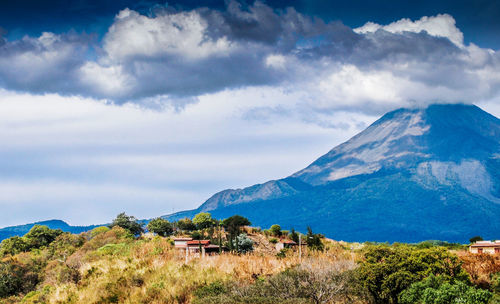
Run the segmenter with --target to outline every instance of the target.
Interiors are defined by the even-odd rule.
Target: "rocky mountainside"
[[[210,198],[196,210],[176,214],[168,217],[176,218],[202,211],[209,211],[219,218],[237,213],[249,217],[253,224],[267,227],[274,223],[280,223],[287,228],[302,230],[308,225],[332,238],[353,241],[419,241],[427,239],[437,239],[463,242],[476,235],[494,239],[500,237],[500,120],[474,105],[432,105],[424,109],[400,109],[386,114],[362,132],[327,153],[302,170],[284,179],[271,181],[246,188],[219,192]]]

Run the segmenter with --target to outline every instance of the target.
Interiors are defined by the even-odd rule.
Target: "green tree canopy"
[[[289,236],[291,240],[298,244],[299,242],[299,237],[298,233],[293,229],[295,228],[292,228],[290,233]]]
[[[235,249],[234,248],[234,243],[235,238],[239,235],[241,227],[251,224],[249,220],[246,218],[239,215],[234,215],[230,217],[223,220],[222,224],[227,230],[229,234],[229,240],[228,244],[231,250]]]
[[[16,236],[3,240],[0,244],[0,256],[9,255],[7,254],[13,255],[29,250],[28,248],[29,248],[25,238],[17,236]]]
[[[307,229],[308,231],[306,240],[308,248],[312,250],[314,250],[323,251],[324,247],[324,243],[323,245],[321,238],[322,238],[322,235],[313,233],[311,227],[307,227]]]
[[[188,218],[184,218],[177,221],[176,224],[177,228],[181,230],[190,231],[196,230],[196,226],[192,221],[192,220]]]
[[[475,236],[470,239],[470,243],[476,243],[478,241],[483,241],[483,238],[480,236]]]
[[[149,231],[157,234],[164,237],[170,235],[173,231],[173,227],[171,223],[167,220],[160,218],[155,218],[148,223],[147,228]]]
[[[400,303],[405,304],[446,304],[453,303],[476,304],[488,303],[493,294],[486,290],[477,289],[461,281],[450,281],[448,276],[435,276],[432,274],[422,281],[414,283],[407,289],[402,292],[400,298]]]
[[[109,227],[112,228],[116,226],[118,226],[129,231],[130,232],[134,235],[138,235],[145,231],[144,230],[142,226],[142,224],[138,223],[136,218],[133,216],[128,216],[124,213],[121,213],[117,215],[117,216]]]
[[[407,245],[388,246],[386,245],[369,245],[364,250],[364,261],[357,270],[361,284],[370,294],[373,298],[375,303],[387,303],[394,304],[398,303],[400,293],[412,284],[422,280],[431,274],[446,276],[451,280],[468,282],[468,275],[461,267],[461,263],[457,256],[451,253],[444,248],[435,247],[426,249],[417,249]]]
[[[279,236],[277,237],[281,236],[281,226],[277,224],[275,224],[270,227],[269,232],[274,236]]]
[[[196,225],[197,229],[202,229],[209,228],[214,226],[216,222],[212,217],[210,213],[205,212],[201,212],[197,214],[196,214],[192,221],[195,225]]]
[[[24,237],[29,249],[40,248],[48,245],[54,241],[57,237],[63,233],[63,231],[59,229],[50,229],[49,227],[40,225],[34,225],[27,234],[24,235]]]

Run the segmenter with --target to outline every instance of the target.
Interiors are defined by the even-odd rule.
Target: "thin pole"
[[[189,263],[188,262],[188,246],[186,243],[185,261],[185,264]]]
[[[301,264],[302,260],[302,259],[301,255],[302,257],[301,242],[301,234],[299,234],[299,264]]]

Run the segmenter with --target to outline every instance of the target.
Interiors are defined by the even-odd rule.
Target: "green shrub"
[[[492,293],[486,290],[477,289],[468,285],[463,282],[459,281],[454,282],[449,280],[446,276],[435,276],[432,274],[422,281],[413,284],[406,290],[401,293],[400,300],[400,304],[447,304],[452,303],[477,304],[488,303],[492,296]]]
[[[272,239],[269,239],[269,242],[273,244],[277,244],[278,240],[279,239],[274,238],[270,238]]]
[[[398,303],[399,294],[412,284],[422,280],[431,274],[447,276],[450,280],[468,282],[468,275],[461,267],[461,263],[457,256],[451,253],[444,248],[434,247],[427,249],[416,249],[415,247],[404,245],[394,246],[380,245],[374,246],[365,246],[364,253],[365,259],[357,270],[357,274],[362,285],[370,294],[376,303]]]
[[[93,238],[102,233],[104,233],[110,230],[110,228],[106,226],[100,226],[95,228],[90,231],[90,237]]]

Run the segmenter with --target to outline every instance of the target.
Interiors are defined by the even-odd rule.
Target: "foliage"
[[[354,277],[350,271],[343,266],[339,268],[337,264],[328,263],[317,265],[306,264],[289,269],[263,280],[257,280],[254,284],[247,286],[242,286],[237,284],[229,285],[223,285],[207,286],[207,288],[201,288],[195,293],[196,297],[194,303],[222,303],[226,304],[241,303],[260,303],[264,304],[275,303],[330,303],[342,300],[347,300],[352,302],[356,299],[360,299],[362,296],[352,289]]]
[[[128,216],[124,213],[121,213],[117,215],[117,216],[109,227],[112,228],[116,226],[118,226],[129,231],[134,235],[138,235],[144,232],[144,230],[141,224],[137,222],[137,219],[133,216]]]
[[[297,232],[292,228],[290,233],[289,236],[291,240],[298,244],[299,242],[299,236]]]
[[[466,282],[468,281],[468,275],[461,267],[461,262],[456,255],[449,252],[444,248],[417,249],[406,245],[391,246],[383,245],[378,245],[374,246],[368,246],[364,251],[364,259],[357,271],[360,281],[363,286],[370,294],[376,303],[398,303],[399,294],[413,283],[420,281],[431,274],[447,276],[450,279]]]
[[[323,237],[319,234],[314,234],[312,231],[311,227],[307,227],[308,232],[306,237],[307,241],[306,240],[308,248],[312,250],[323,251],[324,247],[324,245],[321,240],[321,237]]]
[[[30,249],[36,248],[40,248],[48,245],[54,241],[57,237],[63,233],[61,229],[51,229],[46,226],[34,225],[27,234],[23,235]]]
[[[222,224],[227,230],[229,234],[229,245],[231,250],[234,249],[233,245],[233,241],[239,234],[240,230],[242,226],[251,225],[250,221],[246,218],[238,215],[234,215],[230,217],[223,220]]]
[[[237,236],[236,241],[236,248],[239,253],[247,253],[253,251],[253,247],[254,243],[246,234],[241,234]]]
[[[212,217],[210,213],[205,212],[201,212],[197,214],[196,214],[192,221],[195,225],[196,225],[197,229],[204,229],[209,228],[214,226],[216,221]]]
[[[471,242],[469,243],[475,243],[479,241],[483,241],[483,238],[480,236],[476,236],[472,237],[469,241]]]
[[[276,224],[274,225],[272,225],[269,230],[271,234],[271,235],[279,237],[280,235],[281,237],[281,226]]]
[[[271,238],[270,240],[269,238],[269,242],[273,244],[276,244],[278,241],[279,240],[275,238]]]
[[[190,231],[196,230],[196,226],[192,221],[192,220],[188,218],[183,218],[185,219],[181,219],[176,222],[176,227],[181,230]]]
[[[25,240],[25,238],[17,236],[16,236],[3,240],[0,244],[0,256],[9,255],[7,254],[14,255],[18,253],[28,251],[28,245]]]
[[[173,227],[171,223],[167,220],[160,218],[155,218],[148,223],[147,228],[149,231],[157,234],[161,236],[165,237],[173,233]]]
[[[32,262],[26,264],[12,258],[0,262],[0,297],[4,297],[16,294],[22,292],[28,292],[34,289],[36,285],[39,281],[39,277],[36,270],[38,270]]]
[[[488,291],[474,288],[461,281],[450,281],[447,276],[435,276],[432,274],[422,281],[414,283],[406,290],[401,293],[400,299],[400,303],[405,304],[448,304],[452,303],[475,304],[488,303],[493,294]]]
[[[99,234],[104,233],[110,230],[110,228],[106,226],[100,226],[93,229],[89,232],[90,234],[91,239]]]
[[[8,255],[6,254],[14,255],[23,252],[29,251],[33,249],[38,249],[47,246],[54,241],[57,237],[63,233],[60,229],[55,230],[51,229],[46,226],[34,225],[29,232],[22,237],[15,236],[5,240],[0,243],[0,255]]]
[[[469,275],[471,280],[475,285],[481,287],[479,288],[487,289],[491,288],[493,275],[500,272],[500,256],[496,255],[484,254],[478,254],[468,253],[460,255],[460,259],[462,262],[462,267]]]

